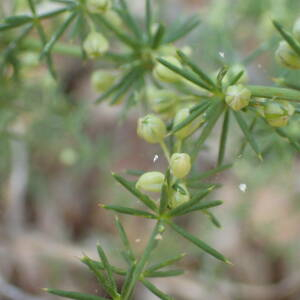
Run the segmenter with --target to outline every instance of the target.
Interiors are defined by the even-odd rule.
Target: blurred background
[[[119,249],[120,245],[112,214],[98,207],[98,203],[135,204],[135,200],[112,180],[110,172],[123,172],[127,169],[164,170],[166,162],[157,146],[147,144],[136,136],[136,120],[142,113],[138,107],[132,110],[125,120],[120,117],[120,106],[95,105],[93,101],[97,95],[91,88],[90,74],[102,64],[60,55],[54,56],[59,75],[58,84],[49,75],[46,67],[38,61],[38,53],[25,48],[19,55],[22,64],[18,81],[12,79],[11,70],[7,69],[7,80],[0,81],[0,300],[44,300],[57,298],[45,294],[40,288],[49,287],[86,292],[102,295],[101,288],[78,258],[84,253],[96,259],[96,242],[100,241],[113,263],[122,265]],[[171,232],[165,235],[165,240],[155,253],[154,261],[183,252],[188,254],[179,265],[187,272],[181,277],[153,280],[162,290],[178,299],[193,300],[300,300],[300,159],[286,142],[258,129],[259,142],[264,149],[264,162],[259,162],[248,148],[243,156],[238,158],[233,168],[210,180],[224,184],[212,197],[225,201],[222,206],[214,210],[222,225],[221,230],[214,227],[204,215],[198,214],[178,220],[183,226],[222,252],[233,262],[232,266],[224,265],[203,253]],[[283,70],[275,64],[273,53],[280,38],[271,25],[272,17],[289,28],[300,14],[300,1],[295,0],[161,0],[156,2],[158,13],[166,24],[193,13],[199,14],[202,24],[178,46],[192,45],[194,59],[213,75],[222,64],[247,63],[248,80],[254,84],[271,84],[275,77],[285,76],[293,82],[299,82],[299,72]],[[143,250],[152,223],[135,217],[122,217],[123,223],[138,254]],[[198,163],[201,170],[207,170],[215,166],[219,135],[217,128],[208,144],[208,148],[200,156]],[[2,0],[0,4],[0,18],[7,16],[14,11],[21,13],[27,12],[27,1]],[[232,162],[240,140],[239,131],[233,125],[231,139],[226,161]],[[138,17],[143,18],[144,0],[130,0],[130,6]],[[141,286],[137,286],[135,299],[152,300],[157,299]],[[14,30],[6,34],[0,33],[0,54],[4,50],[8,36],[13,39]],[[296,121],[287,129],[299,139],[300,123]],[[46,9],[50,1],[40,1],[41,9]],[[50,31],[54,25],[50,22],[43,25]]]

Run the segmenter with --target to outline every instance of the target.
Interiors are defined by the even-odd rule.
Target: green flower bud
[[[86,52],[88,57],[93,59],[103,55],[104,54],[108,51],[109,47],[109,43],[105,37],[100,33],[95,32],[91,32],[87,37],[84,42],[83,47]]]
[[[205,121],[203,117],[204,116],[200,116],[194,120],[190,123],[178,131],[174,133],[177,138],[182,139],[183,139],[191,135],[195,130],[201,126],[201,124]],[[190,115],[190,106],[186,107],[184,107],[178,110],[174,118],[173,127],[174,128],[181,123],[187,119]]]
[[[165,113],[173,110],[178,98],[175,92],[166,89],[162,89],[150,88],[147,92],[147,98],[150,106],[153,111],[157,113]]]
[[[300,57],[289,45],[286,41],[281,41],[275,53],[275,57],[278,63],[285,67],[292,69],[300,69]]]
[[[110,71],[103,70],[99,70],[92,73],[91,82],[92,86],[96,92],[103,92],[109,89],[114,83],[116,79],[116,76]]]
[[[248,105],[250,101],[251,96],[251,92],[246,88],[242,85],[232,85],[227,88],[226,93],[225,101],[232,109],[236,111],[240,110]]]
[[[190,172],[191,168],[191,160],[190,156],[186,153],[175,153],[171,156],[170,163],[171,170],[174,176],[178,178],[182,178],[186,176]]]
[[[86,4],[88,9],[91,13],[104,13],[108,11],[111,7],[112,5],[111,0],[87,0]]]
[[[164,122],[158,117],[154,115],[150,114],[140,119],[139,118],[138,123],[137,134],[142,138],[148,142],[151,143],[158,143],[162,142],[162,141],[166,135],[167,131]]]
[[[198,117],[190,123],[181,129],[179,131],[175,132],[175,136],[180,139],[183,139],[189,136],[204,123],[205,120],[203,116],[199,115],[201,116]],[[173,124],[173,127],[175,127],[189,117],[190,113],[190,109],[188,106],[187,108],[183,108],[178,111],[175,116]]]
[[[185,184],[183,183],[179,183],[172,187],[172,191],[170,199],[171,200],[169,204],[170,208],[175,208],[184,203],[190,200],[190,195],[188,190]]]
[[[160,192],[165,178],[164,174],[160,172],[154,171],[152,172],[148,172],[143,174],[138,180],[136,184],[136,188],[139,190],[141,190],[151,192]]]
[[[121,27],[123,24],[121,17],[113,10],[108,10],[105,12],[105,16],[109,21],[109,22],[115,26],[116,27]]]
[[[181,77],[177,74],[165,66],[158,62],[153,71],[154,77],[159,80],[164,82],[171,83],[175,82],[180,81]],[[165,56],[167,57],[162,57],[163,59],[179,68],[183,67],[177,58],[173,56]]]
[[[295,108],[289,101],[283,100],[279,100],[278,102],[280,103],[282,108],[287,112],[288,116],[292,116],[295,112]]]
[[[286,126],[290,117],[294,114],[295,110],[294,106],[289,103],[290,102],[284,101],[283,100],[278,102],[270,102],[265,105],[264,110],[264,115],[266,120],[271,126],[276,127],[282,127]]]
[[[300,17],[299,17],[294,24],[293,31],[294,38],[299,42],[300,42]]]
[[[74,149],[70,148],[66,148],[62,150],[60,154],[60,161],[64,164],[70,166],[74,165],[77,161],[78,159],[78,155],[76,151]]]

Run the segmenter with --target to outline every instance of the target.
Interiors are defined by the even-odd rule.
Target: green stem
[[[155,226],[152,233],[145,250],[143,254],[139,260],[137,261],[136,266],[130,279],[130,281],[127,286],[127,287],[122,294],[121,299],[124,300],[129,300],[135,287],[138,280],[139,280],[142,273],[149,259],[152,252],[156,247],[159,241],[160,240],[156,237],[160,234],[160,230],[162,223],[162,221],[158,221]]]
[[[273,87],[261,86],[255,86],[250,85],[246,87],[251,91],[253,97],[270,98],[278,98],[290,101],[296,102],[300,102],[300,91],[284,88]]]
[[[66,55],[74,56],[77,57],[81,57],[82,55],[81,49],[77,46],[73,46],[58,42],[53,46],[52,52],[59,54]],[[26,49],[40,52],[43,47],[41,41],[34,38],[28,38],[22,42],[22,47]]]
[[[160,144],[165,156],[169,163],[170,161],[170,153],[164,141],[163,141],[161,142],[160,143]]]
[[[174,152],[180,153],[182,148],[183,140],[181,139],[177,139],[175,145],[175,151]]]

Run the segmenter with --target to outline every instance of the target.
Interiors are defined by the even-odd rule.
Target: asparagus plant
[[[260,161],[264,157],[254,132],[257,122],[284,138],[299,152],[300,144],[284,128],[299,112],[300,88],[292,86],[282,79],[277,81],[278,86],[265,86],[249,85],[243,67],[223,66],[215,77],[204,70],[192,59],[189,46],[178,50],[174,43],[195,29],[199,23],[198,17],[194,16],[183,22],[177,22],[169,27],[158,23],[151,0],[145,0],[145,14],[143,23],[132,14],[125,0],[56,0],[61,6],[45,13],[39,13],[34,0],[27,0],[31,13],[6,17],[0,27],[2,34],[16,28],[19,33],[17,38],[9,42],[1,57],[1,76],[5,77],[6,68],[12,64],[16,78],[18,73],[18,53],[25,48],[40,50],[40,58],[45,60],[52,76],[58,78],[52,58],[52,53],[61,53],[93,60],[112,62],[109,69],[97,69],[91,76],[92,85],[99,93],[96,103],[109,99],[110,105],[121,103],[125,111],[136,105],[143,105],[148,112],[137,121],[137,135],[146,142],[160,145],[168,165],[164,173],[150,170],[130,172],[138,176],[135,181],[130,181],[122,175],[113,173],[113,178],[141,202],[143,208],[100,204],[101,208],[120,214],[150,219],[155,222],[142,256],[137,256],[119,217],[114,220],[123,245],[122,254],[128,268],[121,268],[110,263],[101,245],[96,245],[100,260],[94,260],[85,255],[81,260],[95,276],[107,294],[107,298],[89,294],[51,289],[45,289],[49,293],[70,299],[87,300],[128,300],[133,298],[135,287],[139,281],[150,291],[161,299],[174,299],[155,286],[149,279],[155,277],[168,277],[181,275],[184,270],[169,268],[185,256],[181,254],[158,263],[152,263],[153,253],[159,243],[163,243],[163,236],[167,227],[171,229],[184,239],[223,263],[231,264],[229,260],[217,250],[176,223],[177,217],[199,212],[208,216],[215,226],[220,227],[220,223],[210,209],[221,205],[223,201],[207,199],[220,184],[207,184],[203,180],[232,166],[224,162],[230,124],[233,118],[245,137],[238,154],[242,153],[248,143]],[[300,24],[298,19],[291,34],[277,22],[272,22],[282,38],[275,55],[277,61],[285,68],[300,69]],[[197,159],[216,124],[222,118],[222,122],[216,167],[204,173],[197,172]],[[43,27],[43,20],[58,17],[66,15],[49,38]],[[72,38],[78,38],[79,46],[63,44],[59,40],[67,30]],[[37,30],[40,41],[29,35],[33,29]],[[123,276],[122,286],[118,286],[115,276]]]

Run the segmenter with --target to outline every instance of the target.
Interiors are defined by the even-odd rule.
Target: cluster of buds
[[[174,208],[190,199],[190,194],[184,182],[184,178],[188,175],[191,169],[191,159],[188,153],[173,153],[169,160],[169,168],[171,177],[168,188],[168,198],[169,196],[168,204],[170,208]],[[139,119],[138,122],[137,132],[140,137],[150,143],[163,143],[163,140],[166,135],[166,128],[164,122],[158,117],[154,115],[148,115]],[[166,176],[160,172],[152,171],[143,174],[138,180],[136,184],[136,188],[142,191],[149,192],[160,192]]]
[[[281,41],[275,53],[275,57],[277,62],[283,66],[292,69],[300,69],[300,57],[289,44],[285,41]],[[294,37],[296,41],[300,42],[300,19],[299,17],[294,24],[293,31],[293,37]]]

